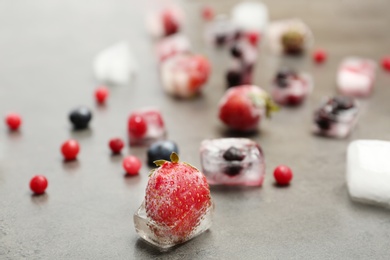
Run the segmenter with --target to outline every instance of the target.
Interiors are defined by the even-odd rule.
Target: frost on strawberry
[[[147,241],[163,249],[169,248],[176,245],[184,242],[200,234],[206,230],[211,226],[211,221],[213,206],[210,195],[210,191],[205,176],[197,169],[188,163],[180,162],[177,153],[172,153],[170,162],[162,160],[155,161],[155,164],[160,167],[151,173],[146,190],[145,200],[134,216],[135,226],[139,235]]]

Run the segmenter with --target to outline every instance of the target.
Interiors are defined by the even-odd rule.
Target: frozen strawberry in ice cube
[[[167,59],[175,55],[183,53],[189,53],[191,50],[191,45],[189,39],[185,36],[181,34],[175,34],[161,39],[157,44],[156,48],[156,52],[159,62],[162,62]]]

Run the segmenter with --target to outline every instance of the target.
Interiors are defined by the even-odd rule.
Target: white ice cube
[[[136,63],[130,49],[129,43],[125,42],[119,42],[98,53],[95,59],[93,64],[93,68],[95,76],[99,82],[104,83],[110,83],[118,85],[122,85],[128,83],[132,75],[135,74],[136,68]]]
[[[348,148],[347,157],[347,184],[350,196],[355,200],[371,204],[378,204],[390,207],[390,141],[372,140],[358,140],[351,143]]]
[[[237,4],[232,10],[232,20],[240,29],[247,30],[252,30],[257,31],[260,33],[264,32],[268,22],[268,10],[266,5],[260,2],[247,1]]]

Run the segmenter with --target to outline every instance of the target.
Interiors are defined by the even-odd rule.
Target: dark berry
[[[231,147],[225,151],[223,155],[223,158],[227,161],[241,161],[245,158],[245,154],[239,149],[234,147]]]
[[[236,86],[241,85],[242,80],[242,76],[240,72],[236,71],[228,71],[227,75],[226,76],[228,88]]]
[[[224,35],[217,35],[215,38],[215,42],[217,46],[221,46],[225,44],[226,42],[226,36]]]
[[[346,110],[352,108],[354,105],[353,99],[351,97],[341,96],[337,96],[332,99],[332,100],[334,103],[334,109],[339,110]]]
[[[175,142],[167,140],[162,140],[164,141],[158,141],[154,143],[148,148],[147,155],[147,161],[149,166],[155,166],[153,162],[157,160],[170,160],[170,156],[172,152],[179,153],[178,147]]]
[[[224,173],[227,175],[232,177],[237,175],[241,173],[242,167],[240,162],[230,162],[229,165],[224,168]]]
[[[237,45],[234,45],[231,49],[231,54],[233,57],[240,58],[242,55],[242,51],[240,49]]]
[[[72,110],[70,114],[69,113],[69,118],[75,129],[83,129],[87,128],[89,123],[92,118],[92,114],[90,110],[86,107],[79,107],[79,108]]]
[[[286,78],[276,78],[276,83],[278,87],[284,88],[288,86],[288,79]]]

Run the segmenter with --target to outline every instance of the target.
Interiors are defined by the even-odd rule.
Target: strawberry
[[[229,89],[221,100],[219,107],[219,117],[226,125],[235,130],[242,131],[254,131],[264,115],[269,117],[271,112],[278,110],[278,107],[274,104],[269,96],[265,91],[258,87],[253,85],[243,85]]]
[[[176,242],[185,241],[200,223],[207,210],[211,205],[211,200],[209,187],[205,176],[196,168],[184,162],[179,162],[179,156],[175,153],[171,153],[171,162],[163,160],[155,161],[155,165],[161,166],[152,172],[146,188],[145,205],[147,216],[164,229],[151,228],[157,237],[167,237]]]

